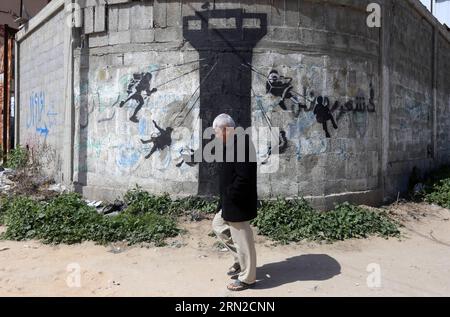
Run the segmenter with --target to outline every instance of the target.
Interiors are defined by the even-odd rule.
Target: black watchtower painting
[[[267,33],[267,14],[247,13],[243,9],[214,10],[197,11],[194,16],[187,16],[183,18],[183,37],[199,52],[200,64],[200,117],[203,130],[211,126],[214,118],[221,113],[228,113],[235,119],[237,125],[247,129],[251,124],[252,59],[253,49],[257,44]],[[199,194],[210,194],[218,192],[214,180],[215,171],[214,164],[201,162],[199,172]]]

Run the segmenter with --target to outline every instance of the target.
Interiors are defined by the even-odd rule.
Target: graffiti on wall
[[[375,92],[371,83],[370,86],[369,100],[367,104],[365,96],[361,95],[356,96],[354,100],[348,100],[344,105],[336,101],[332,104],[329,97],[325,96],[316,96],[312,90],[307,97],[305,86],[302,94],[296,92],[292,83],[292,78],[279,75],[278,70],[272,69],[267,77],[266,84],[266,93],[279,98],[278,104],[283,111],[292,111],[297,118],[301,111],[312,111],[314,114],[318,123],[322,125],[326,138],[332,138],[328,128],[328,122],[330,122],[334,129],[338,129],[337,121],[347,112],[375,112],[375,102],[374,104]],[[337,112],[336,118],[333,114]]]
[[[98,157],[98,147],[93,148],[92,143],[100,141],[102,159],[109,161],[112,157],[118,171],[129,173],[136,170],[145,159],[156,158],[150,162],[153,168],[161,170],[168,167],[170,163],[182,158],[179,148],[181,149],[180,140],[175,139],[176,145],[172,140],[172,125],[181,125],[189,113],[198,116],[198,112],[192,109],[196,102],[192,103],[190,99],[185,102],[184,98],[178,93],[171,93],[157,94],[157,88],[150,89],[148,84],[161,73],[160,79],[164,80],[172,74],[184,72],[187,65],[194,65],[196,69],[191,69],[181,75],[161,83],[159,87],[179,79],[198,70],[197,60],[175,65],[163,65],[153,64],[139,71],[125,74],[116,69],[117,84],[111,84],[105,80],[109,77],[108,69],[102,68],[96,72],[104,74],[88,85],[83,84],[83,88],[76,92],[75,98],[79,115],[80,137],[75,141],[78,152],[82,153],[77,166],[86,167],[78,170],[81,174],[86,174],[88,165],[97,165],[96,169],[103,169],[90,159]],[[122,124],[116,125],[114,118],[121,120],[122,116],[118,109],[124,109],[127,113],[127,117],[136,117],[137,125]],[[145,95],[148,90],[155,96],[151,101]],[[92,129],[87,129],[94,118],[99,125],[91,126]],[[171,118],[171,120],[161,120],[162,124],[157,123],[158,118]],[[143,98],[144,104],[140,103],[139,95]],[[168,69],[168,76],[162,71]],[[181,168],[182,173],[187,170],[185,168]],[[151,76],[146,73],[157,73]],[[115,133],[111,133],[111,129],[115,129]],[[175,66],[180,71],[174,71]],[[175,150],[178,154],[170,153]],[[182,108],[178,112],[175,108]],[[161,155],[154,155],[158,151]],[[102,132],[107,133],[101,137]],[[130,138],[130,133],[135,136]],[[186,176],[192,175],[191,171]],[[185,109],[188,113],[182,113]]]
[[[334,129],[338,129],[338,127],[329,107],[329,99],[321,96],[320,95],[317,99],[317,103],[314,109],[314,113],[316,117],[317,122],[321,124],[322,124],[323,129],[327,138],[331,138],[331,136],[328,129],[328,121],[331,121],[332,125],[333,125]]]
[[[294,90],[293,92],[294,87],[291,83],[293,79],[289,77],[280,76],[277,70],[272,69],[269,74],[267,79],[266,86],[266,93],[269,93],[276,97],[280,97],[281,99],[278,104],[284,110],[288,110],[286,105],[286,101],[289,100],[295,103],[296,105],[300,105],[300,102],[295,95]]]
[[[145,98],[149,98],[149,97],[158,90],[156,88],[150,89],[150,82],[152,78],[151,73],[148,72],[144,73],[137,73],[133,74],[133,77],[128,84],[127,91],[128,95],[129,95],[127,99],[120,102],[121,109],[128,101],[133,100],[137,102],[137,105],[131,117],[130,116],[130,121],[137,123],[139,122],[137,115],[140,110],[144,104],[144,97],[142,94],[144,91],[146,94]]]
[[[140,158],[140,153],[132,144],[128,143],[123,143],[125,144],[120,144],[118,147],[118,152],[117,150],[118,155],[116,161],[118,166],[124,168],[130,168],[136,165],[138,162]]]
[[[37,92],[31,92],[29,99],[28,110],[26,113],[26,128],[31,130],[37,135],[46,139],[50,132],[52,127],[56,126],[58,122],[57,121],[58,112],[54,108],[46,99],[46,95],[44,91],[39,91]]]
[[[251,103],[252,77],[251,66],[253,58],[253,49],[257,44],[267,33],[267,15],[262,13],[249,13],[241,9],[212,9],[208,6],[204,11],[196,11],[193,16],[183,16],[183,36],[198,52],[201,60],[199,65],[212,64],[210,69],[200,68],[200,117],[202,122],[201,127],[210,127],[215,117],[221,113],[226,112],[234,118],[237,124],[245,129],[251,126]],[[216,172],[214,164],[203,162],[199,164],[199,186],[198,190],[200,194],[210,194],[217,192],[217,185],[213,181]],[[248,21],[256,22],[250,27]],[[207,141],[203,140],[202,149]]]
[[[173,129],[174,128],[168,127],[165,129],[161,128],[153,119],[153,122],[155,127],[158,131],[157,135],[153,136],[148,140],[142,140],[141,138],[141,142],[144,144],[152,143],[153,145],[149,153],[144,157],[147,159],[157,150],[161,151],[170,146],[172,142],[172,138],[171,136]]]
[[[158,67],[146,72],[135,72],[126,85],[127,98],[122,98],[119,104],[119,109],[128,104],[130,108],[134,108],[129,120],[139,124],[139,131],[144,130],[141,123],[146,118],[139,118],[139,113],[151,95],[156,94],[161,86],[179,79],[194,72],[198,72],[200,79],[199,84],[192,95],[185,101],[176,105],[179,109],[163,124],[153,119],[153,124],[156,129],[155,133],[148,139],[141,138],[141,144],[152,144],[144,159],[149,159],[156,152],[162,151],[173,144],[172,135],[174,128],[182,126],[197,104],[199,104],[199,117],[203,127],[211,126],[213,119],[220,113],[226,111],[235,118],[240,126],[247,127],[251,126],[251,72],[248,67],[252,60],[252,49],[267,32],[267,18],[265,14],[245,13],[243,9],[227,10],[211,10],[207,7],[205,11],[197,12],[194,16],[184,17],[183,22],[183,36],[199,51],[199,60],[172,66],[182,66],[189,64],[198,64],[198,66],[174,78],[167,77],[167,81],[157,86],[153,85],[154,77],[153,73],[158,73],[169,67]],[[222,29],[220,25],[211,29],[209,22],[231,19],[236,19],[236,29]],[[181,155],[181,161],[175,166],[194,165],[188,159],[197,151],[188,147]],[[200,162],[200,178],[208,181],[212,178],[210,173],[211,168]],[[249,28],[244,26],[243,22],[248,19],[259,20],[259,28]],[[115,111],[109,116],[104,116],[98,122],[106,122],[113,119]],[[230,66],[241,69],[242,63],[247,67],[238,71],[230,71]],[[193,22],[200,22],[201,28],[191,28]],[[280,139],[286,143],[285,135]],[[205,190],[210,188],[206,185]]]
[[[293,112],[295,118],[301,118],[301,125],[320,128],[311,135],[310,129],[293,128],[294,123],[286,123],[286,129],[279,132],[278,143],[268,145],[266,154],[270,157],[276,146],[278,154],[286,153],[291,143],[297,145],[299,159],[306,153],[322,153],[328,144],[324,138],[331,138],[334,131],[344,124],[340,120],[346,113],[375,112],[375,92],[370,84],[368,99],[361,93],[348,101],[332,100],[333,97],[318,95],[305,85],[301,94],[296,90],[294,78],[282,76],[276,68],[272,68],[269,73],[260,71],[253,65],[253,49],[267,33],[267,18],[265,14],[245,13],[243,9],[214,10],[207,9],[183,18],[183,37],[199,52],[199,59],[180,64],[165,66],[155,64],[148,68],[129,71],[126,75],[122,73],[113,95],[109,95],[102,101],[98,92],[91,95],[92,103],[99,113],[107,109],[112,111],[101,114],[97,121],[104,130],[116,116],[116,112],[126,108],[128,120],[138,125],[120,125],[120,134],[130,133],[134,129],[139,134],[134,136],[135,144],[117,142],[117,165],[123,168],[135,167],[143,159],[163,160],[167,163],[170,155],[163,158],[156,153],[169,149],[176,152],[180,160],[174,165],[181,169],[199,164],[199,193],[210,194],[211,181],[215,172],[209,163],[197,163],[194,159],[205,143],[193,148],[189,145],[181,146],[173,135],[176,128],[182,126],[190,115],[194,118],[193,109],[196,109],[202,127],[210,127],[214,118],[220,113],[226,112],[236,119],[238,125],[245,128],[251,126],[252,102],[252,93],[266,124],[271,128],[270,116],[253,90],[252,73],[257,73],[264,81],[266,95],[278,98],[277,105],[283,111]],[[175,102],[169,98],[164,98],[165,92],[161,87],[195,72],[199,73],[199,82],[191,96]],[[86,114],[80,117],[81,129],[89,124],[88,118],[93,110],[90,106],[80,110]],[[193,63],[196,66],[173,78],[173,68],[182,68]],[[245,19],[258,20],[257,27],[248,28]],[[221,23],[234,18],[235,22],[232,27],[220,27]],[[304,140],[306,133],[310,133],[311,140]],[[165,80],[161,85],[159,79]]]

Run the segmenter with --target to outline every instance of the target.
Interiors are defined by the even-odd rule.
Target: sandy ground
[[[280,246],[260,236],[256,236],[258,260],[258,282],[256,288],[239,293],[232,293],[225,289],[230,280],[224,273],[231,263],[231,255],[217,247],[215,238],[208,236],[211,231],[209,219],[196,222],[184,221],[183,225],[189,232],[169,241],[169,246],[160,248],[135,246],[131,247],[117,244],[105,247],[89,243],[69,246],[65,245],[54,246],[44,245],[36,241],[0,241],[0,296],[313,296],[450,296],[450,211],[434,206],[408,203],[392,207],[405,226],[402,230],[403,237],[399,239],[372,238],[363,240],[352,240],[330,244],[304,243]]]

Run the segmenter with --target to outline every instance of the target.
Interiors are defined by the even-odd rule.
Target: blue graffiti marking
[[[53,110],[48,110],[47,113],[47,124],[49,128],[57,125],[57,119],[58,113]],[[53,107],[51,105],[49,108],[53,109]]]
[[[45,96],[44,92],[39,92],[41,93],[31,93],[30,99],[29,102],[29,111],[27,121],[27,128],[35,127],[41,123],[42,119],[42,115],[44,110],[45,104]]]
[[[139,160],[140,154],[134,147],[128,144],[122,144],[119,148],[118,152],[119,151],[117,159],[117,164],[121,167],[125,167],[125,168],[134,166]]]
[[[39,128],[36,128],[36,133],[37,131],[40,135],[44,135],[46,137],[48,136],[49,130],[46,125],[42,128],[43,127]]]
[[[154,72],[158,70],[159,69],[159,65],[157,64],[152,64],[147,67],[148,72]]]
[[[44,91],[38,92],[31,92],[29,99],[29,107],[27,113],[26,121],[26,125],[27,129],[33,129],[37,135],[47,137],[50,132],[50,128],[57,125],[58,113],[54,109],[53,104],[49,104]]]
[[[147,133],[147,122],[145,118],[142,118],[139,122],[139,135],[146,135]]]

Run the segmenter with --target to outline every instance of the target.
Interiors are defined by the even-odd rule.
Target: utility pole
[[[22,18],[23,10],[23,0],[20,0],[20,8],[19,13],[20,11],[19,16],[21,18]]]
[[[433,11],[434,7],[433,9],[434,5],[434,0],[430,0],[431,2],[431,11],[432,15],[434,15],[434,11],[433,13],[434,9]]]

